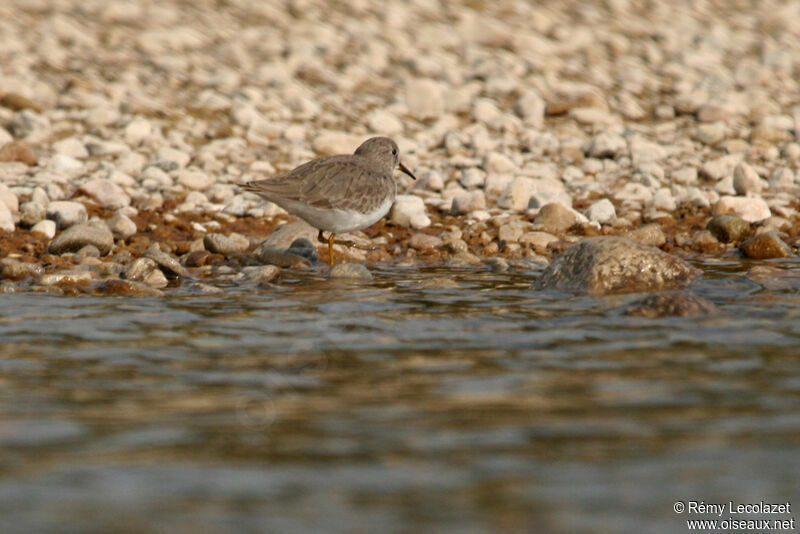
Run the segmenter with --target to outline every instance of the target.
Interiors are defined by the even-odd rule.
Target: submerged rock
[[[649,291],[654,291],[666,288],[681,287],[702,274],[700,270],[693,267],[685,261],[662,251],[624,238],[603,236],[585,239],[569,248],[553,260],[534,284],[535,289],[549,289],[573,291],[595,295]]]
[[[334,279],[345,279],[367,281],[372,280],[373,276],[365,266],[360,264],[345,263],[341,263],[334,266],[329,273],[329,278]]]
[[[625,310],[625,315],[632,316],[654,318],[669,316],[676,316],[685,317],[709,315],[718,313],[716,306],[711,302],[691,292],[670,292],[650,295],[629,305]]]
[[[150,296],[163,296],[163,292],[155,288],[143,283],[130,280],[114,279],[103,280],[95,289],[95,292],[102,294],[117,295]]]

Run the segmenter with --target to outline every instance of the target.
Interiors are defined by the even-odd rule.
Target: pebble
[[[487,173],[494,174],[508,174],[512,173],[516,170],[516,166],[510,158],[504,154],[496,152],[491,152],[485,156],[482,166]]]
[[[182,266],[178,260],[169,254],[160,250],[156,244],[149,246],[144,252],[143,257],[153,260],[164,273],[173,277],[189,278],[191,277],[188,271]]]
[[[18,280],[26,278],[37,278],[44,273],[44,269],[41,264],[20,261],[10,258],[3,258],[0,262],[0,277],[5,279]]]
[[[415,118],[422,120],[437,118],[444,112],[445,105],[443,91],[441,85],[436,81],[429,79],[416,79],[406,81],[405,96],[405,101],[410,114]]]
[[[751,232],[751,227],[749,223],[737,215],[729,214],[715,215],[709,220],[706,227],[720,242],[727,243],[738,243],[747,237]]]
[[[792,257],[794,254],[791,249],[780,237],[775,231],[768,231],[760,233],[742,243],[739,248],[748,258],[759,260],[766,259]]]
[[[168,285],[168,281],[163,271],[157,268],[144,274],[142,278],[142,282],[148,286],[151,287],[160,289],[165,287]]]
[[[89,152],[85,144],[75,137],[68,137],[52,143],[52,148],[55,153],[70,157],[76,159],[84,159],[89,157]]]
[[[125,240],[136,234],[138,230],[135,222],[125,215],[121,213],[117,213],[105,222],[111,231],[115,239]]]
[[[157,264],[151,259],[142,257],[136,259],[129,263],[123,272],[124,279],[135,281],[140,281],[144,280],[145,276],[152,271],[157,269]]]
[[[431,220],[427,215],[425,205],[423,199],[414,195],[397,195],[395,202],[392,208],[390,217],[391,223],[399,226],[417,229],[424,228],[431,225]]]
[[[733,178],[733,187],[736,194],[739,195],[760,194],[762,190],[762,184],[761,179],[753,168],[746,163],[740,162],[735,168]]]
[[[597,222],[602,224],[612,222],[616,217],[616,211],[612,202],[607,199],[602,199],[595,202],[587,209],[586,214],[587,218],[591,221]]]
[[[72,225],[52,240],[48,247],[48,252],[52,254],[62,254],[68,252],[76,252],[87,245],[94,245],[103,256],[109,253],[114,244],[113,234],[103,222],[95,221]]]
[[[139,117],[135,118],[126,125],[123,132],[124,137],[127,143],[135,147],[141,144],[153,134],[153,127],[149,120]]]
[[[312,264],[316,264],[318,261],[317,251],[314,245],[309,239],[300,237],[294,240],[286,250],[286,253],[296,255],[306,259]]]
[[[745,197],[723,196],[714,204],[713,213],[716,215],[731,213],[735,214],[748,222],[758,222],[771,217],[771,211],[766,201],[759,197]]]
[[[64,229],[74,225],[86,222],[88,219],[88,214],[86,208],[82,203],[71,201],[54,201],[49,203],[46,209],[46,217],[56,223],[58,229]]]
[[[31,147],[26,143],[22,141],[11,141],[0,146],[0,162],[19,162],[31,167],[37,165],[38,161],[38,157]]]
[[[110,180],[97,178],[89,181],[81,185],[80,191],[92,198],[103,207],[111,209],[118,209],[130,205],[131,199],[120,186]]]
[[[240,234],[232,234],[228,236],[218,233],[209,233],[204,236],[203,243],[205,247],[209,252],[221,254],[225,256],[230,256],[243,253],[249,248],[250,244],[248,239]]]
[[[484,210],[487,206],[485,193],[481,190],[475,190],[461,193],[452,198],[451,211],[454,215],[461,215],[480,210]]]
[[[305,238],[312,242],[317,242],[318,230],[312,227],[304,221],[300,220],[295,222],[282,225],[275,230],[263,241],[259,245],[254,253],[256,256],[260,247],[269,247],[280,250],[286,250],[296,239]]]
[[[277,278],[281,273],[281,269],[274,265],[246,267],[243,270],[248,281],[252,283],[261,284],[266,284],[271,282]]]
[[[559,203],[550,203],[543,206],[539,211],[534,220],[535,224],[542,227],[545,231],[553,233],[564,233],[580,220],[579,214],[572,209],[565,206]]]
[[[519,237],[518,242],[522,245],[526,245],[531,247],[538,253],[545,253],[549,244],[555,242],[559,241],[559,238],[552,234],[546,232],[536,231],[531,232],[526,232]]]
[[[332,279],[342,279],[364,281],[369,281],[373,280],[373,276],[365,266],[361,264],[344,263],[340,263],[332,267],[328,275]]]
[[[203,191],[214,185],[214,179],[203,171],[196,169],[190,168],[179,171],[176,177],[176,182],[180,185],[192,191]]]
[[[49,286],[59,284],[76,284],[89,282],[94,279],[95,275],[90,271],[80,270],[82,271],[70,270],[42,275],[38,283],[43,286]]]
[[[418,232],[411,236],[409,240],[409,246],[414,249],[418,250],[427,251],[439,248],[443,245],[443,240],[439,237]]]
[[[617,158],[627,152],[627,141],[620,135],[608,132],[604,132],[592,138],[586,150],[586,155],[595,158]]]
[[[96,293],[111,295],[144,296],[160,297],[165,294],[161,291],[144,283],[116,278],[104,280],[95,288]]]
[[[284,268],[301,268],[309,266],[309,260],[304,257],[279,248],[266,245],[265,241],[253,251],[253,255],[259,262],[263,264],[276,266]]]
[[[49,239],[51,239],[55,236],[57,227],[55,221],[45,219],[37,223],[31,228],[31,232],[39,233]]]
[[[9,209],[4,203],[0,202],[0,230],[8,232],[12,232],[15,230],[15,226],[14,219],[13,215]]]
[[[657,224],[649,224],[623,233],[621,237],[649,246],[658,248],[662,246],[666,243],[666,237],[661,227]]]
[[[732,175],[736,166],[741,162],[741,155],[735,154],[731,154],[708,161],[701,166],[700,171],[700,175],[711,181],[717,182],[728,176]]]
[[[619,237],[602,236],[585,239],[571,246],[552,261],[534,284],[535,289],[561,290],[596,295],[651,291],[684,286],[700,275],[701,271],[693,267],[683,260],[652,247]]]

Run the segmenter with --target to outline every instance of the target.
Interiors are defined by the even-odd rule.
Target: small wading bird
[[[417,179],[400,161],[397,144],[388,137],[373,137],[361,144],[352,155],[338,155],[321,157],[303,164],[288,172],[270,179],[248,182],[243,187],[246,191],[253,192],[278,205],[290,213],[301,218],[319,230],[318,240],[328,244],[330,266],[335,265],[333,248],[336,234],[351,232],[370,226],[386,215],[395,200],[397,186],[394,177],[394,172],[397,168],[412,178]],[[331,232],[326,240],[322,231]],[[348,246],[354,246],[353,242],[341,242]]]

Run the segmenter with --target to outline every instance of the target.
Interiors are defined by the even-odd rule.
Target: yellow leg
[[[334,246],[335,234],[331,233],[328,239],[329,257],[329,263],[331,267],[334,266],[335,263],[333,247]]]

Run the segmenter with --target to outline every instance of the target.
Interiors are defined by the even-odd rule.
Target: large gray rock
[[[570,247],[552,261],[533,286],[538,289],[566,290],[595,295],[651,291],[684,286],[693,279],[701,275],[701,271],[693,267],[683,260],[654,248],[626,239],[618,237],[603,236],[586,239]]]
[[[76,252],[88,245],[94,245],[99,251],[101,255],[105,255],[109,253],[114,243],[113,235],[105,223],[93,221],[86,223],[73,225],[56,237],[50,244],[47,251],[52,254],[61,254],[69,252]]]

